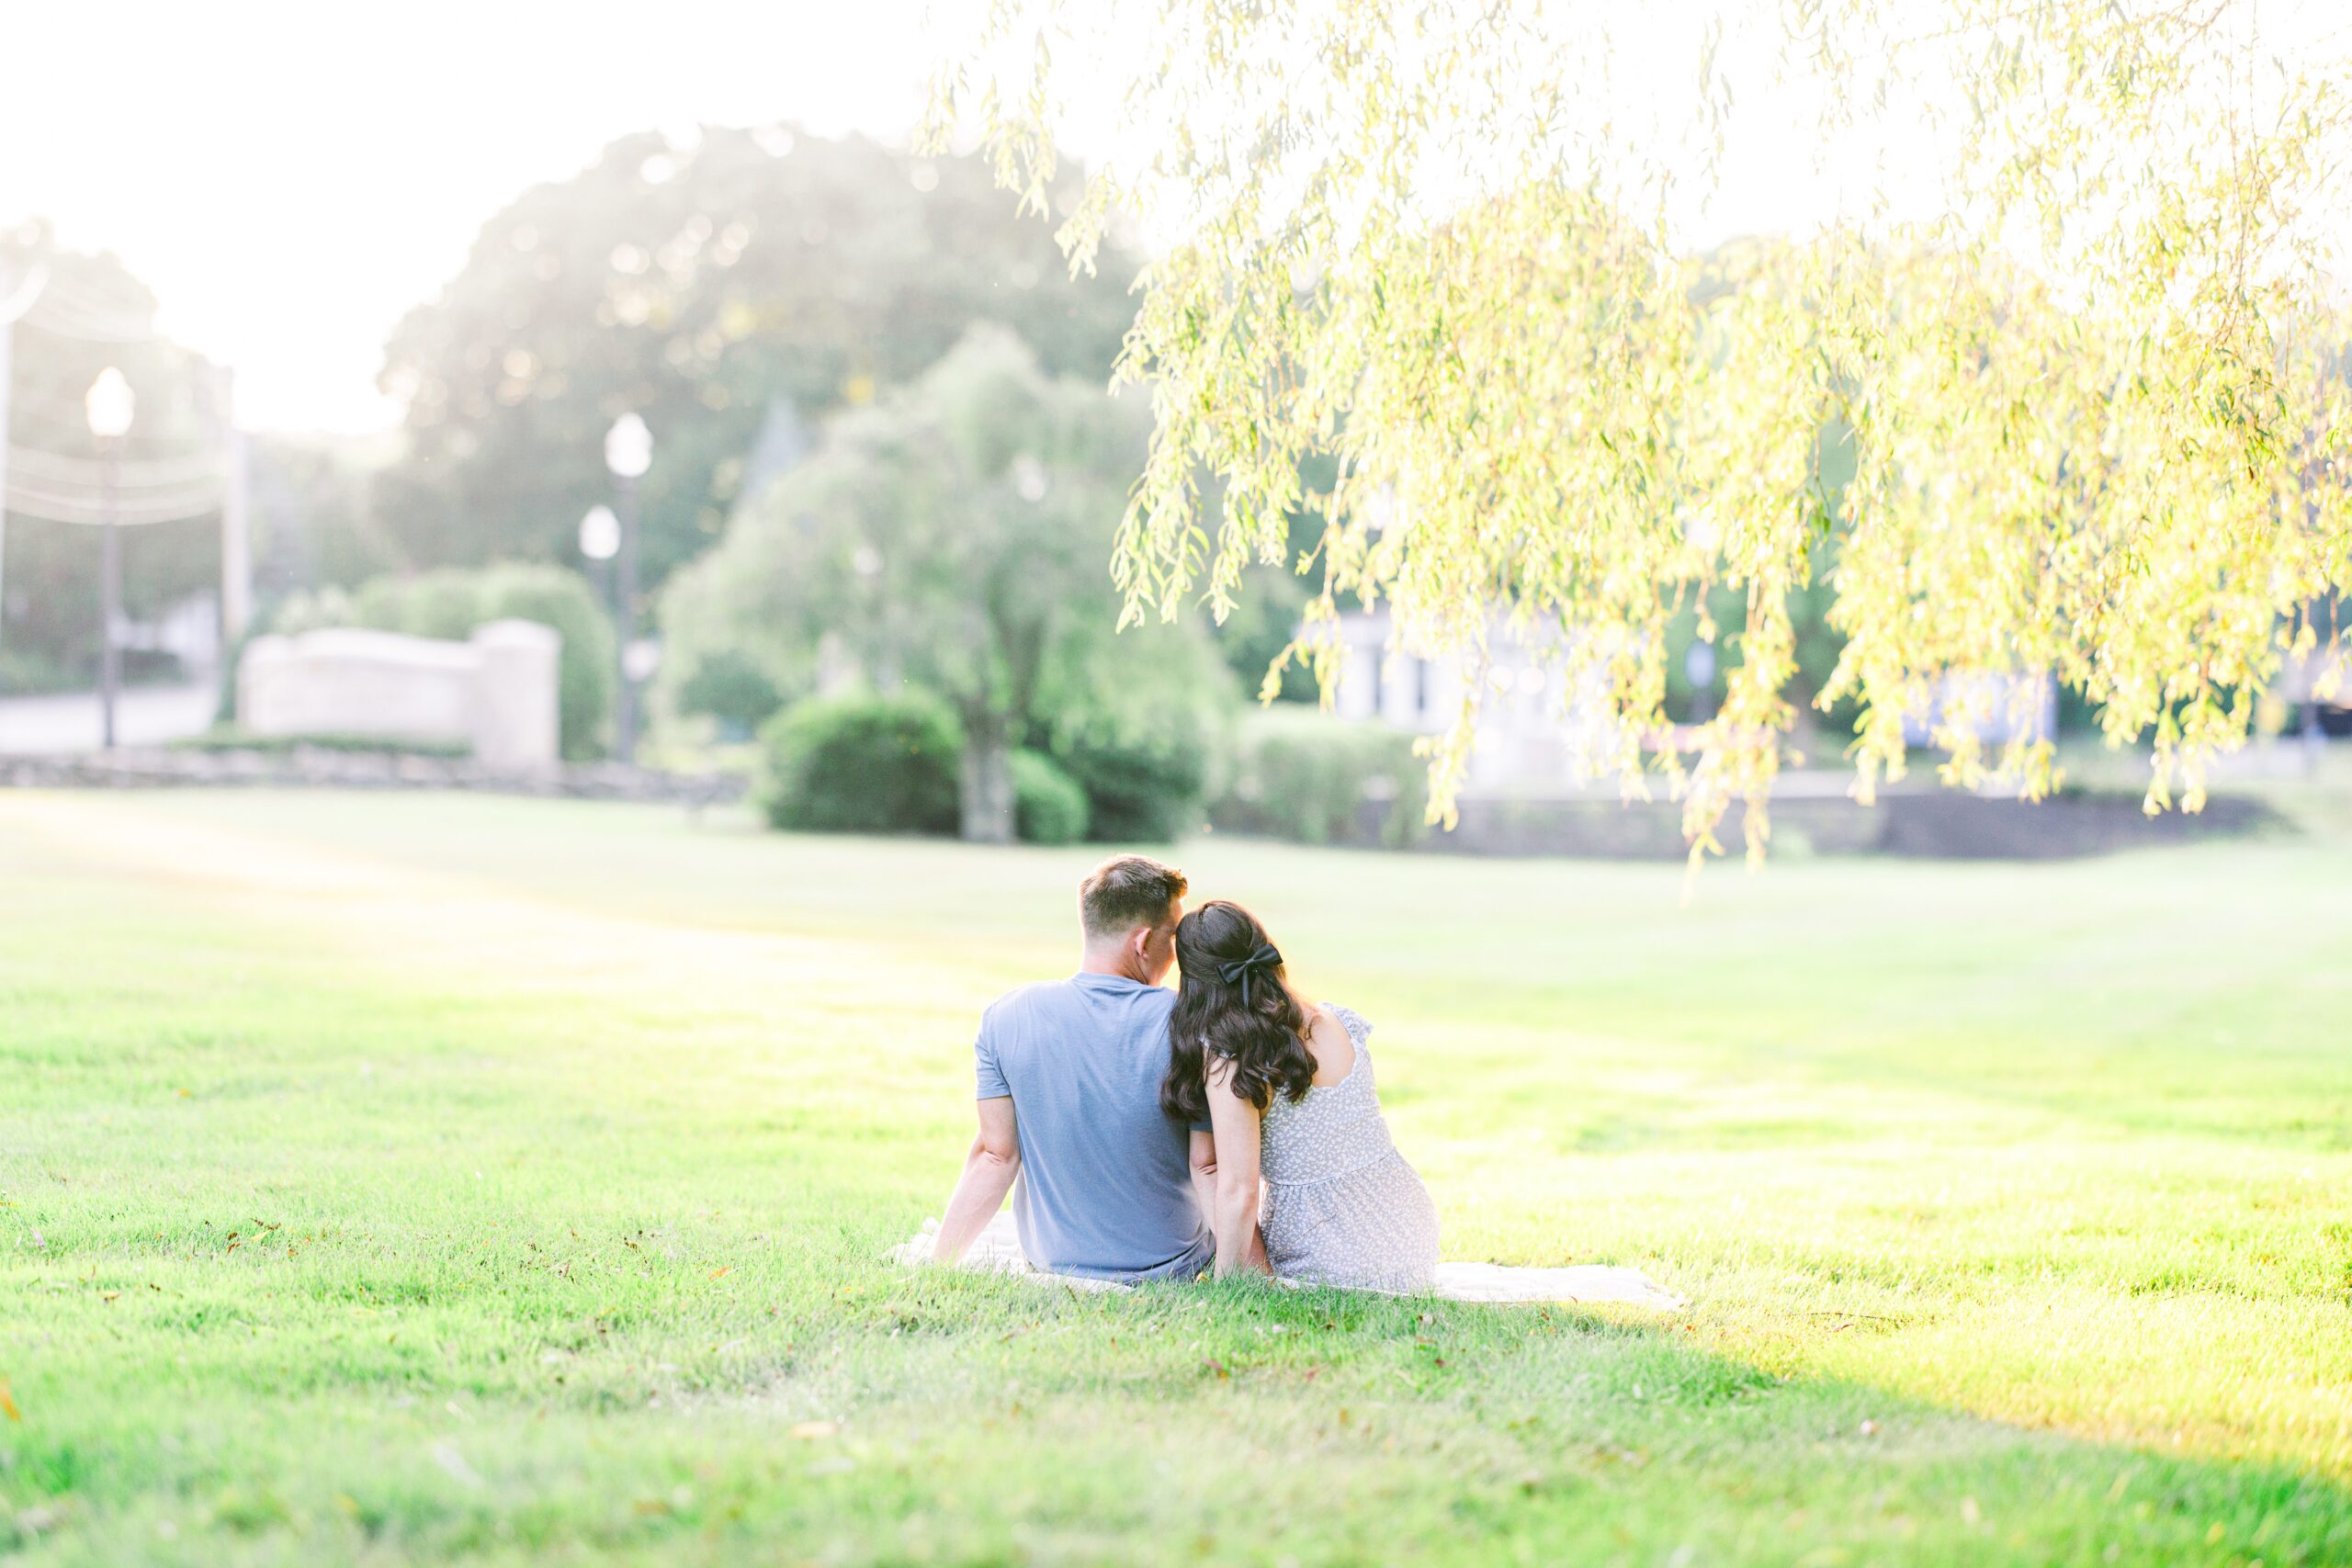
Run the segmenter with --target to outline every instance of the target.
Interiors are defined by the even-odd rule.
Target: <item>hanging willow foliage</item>
[[[2352,126],[2345,56],[2260,28],[2254,5],[2225,0],[1792,0],[1680,33],[1629,6],[1396,5],[1385,0],[999,0],[982,33],[939,74],[926,139],[943,147],[973,118],[1002,181],[1044,212],[1063,98],[1119,91],[1118,129],[1059,234],[1076,267],[1113,221],[1140,222],[1156,243],[1119,373],[1151,389],[1157,433],[1113,562],[1130,618],[1229,609],[1251,562],[1282,560],[1292,512],[1319,513],[1321,591],[1295,653],[1332,683],[1340,602],[1389,603],[1398,647],[1480,663],[1506,632],[1558,669],[1549,689],[1604,706],[1629,792],[1657,772],[1683,799],[1695,863],[1736,800],[1756,857],[1794,722],[1792,595],[1828,570],[1845,652],[1818,705],[1855,699],[1858,794],[1905,772],[1905,718],[1935,705],[1946,778],[2040,797],[2056,783],[2049,739],[2029,724],[1991,753],[1977,739],[1991,705],[2033,699],[2044,677],[2080,692],[2112,743],[2153,740],[2149,808],[2199,806],[2204,761],[2246,739],[2260,693],[2314,642],[2312,611],[2352,587],[2338,254]],[[1702,261],[1677,248],[1674,216],[1738,131],[1726,62],[1768,50],[1780,92],[1803,94],[1827,156],[1879,171],[1797,239],[1728,244]],[[1664,713],[1668,625],[1726,589],[1745,597],[1718,713],[1680,729]],[[1432,814],[1449,817],[1487,683],[1470,679],[1456,722],[1430,743]],[[1303,462],[1337,459],[1328,491],[1302,489]],[[1852,477],[1824,480],[1831,444]]]

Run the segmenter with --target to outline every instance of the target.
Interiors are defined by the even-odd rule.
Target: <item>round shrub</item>
[[[963,735],[951,709],[925,693],[808,699],[777,714],[760,729],[763,767],[756,799],[772,826],[796,831],[951,834],[958,824],[958,767]]]
[[[1196,829],[1207,773],[1207,758],[1180,737],[1154,735],[1146,730],[1112,724],[1089,724],[1063,735],[1056,753],[1058,763],[1080,784],[1091,804],[1091,835],[1105,841],[1169,842]]]
[[[1314,844],[1342,843],[1407,848],[1421,838],[1428,764],[1413,754],[1413,737],[1379,723],[1344,721],[1316,710],[1290,711],[1276,708],[1251,715],[1244,727],[1238,777],[1215,814],[1220,827]]]
[[[482,583],[484,573],[475,569],[446,568],[416,573],[381,575],[361,584],[350,597],[356,625],[435,639],[463,640],[484,620]]]
[[[1091,811],[1084,789],[1045,753],[1025,750],[1014,752],[1012,761],[1017,834],[1024,841],[1050,846],[1077,842],[1086,836]]]
[[[559,701],[561,750],[567,760],[584,760],[600,755],[607,740],[616,676],[616,627],[589,582],[576,572],[551,565],[512,565],[489,568],[481,575],[481,622],[515,618],[546,626],[558,632],[561,642],[559,664]]]
[[[1058,696],[1047,739],[1052,759],[1084,790],[1090,804],[1089,838],[1115,842],[1167,842],[1190,834],[1204,825],[1203,803],[1221,788],[1229,762],[1234,703],[1232,679],[1204,637],[1177,636],[1183,628],[1133,628],[1117,638],[1121,658],[1096,660],[1100,683]]]

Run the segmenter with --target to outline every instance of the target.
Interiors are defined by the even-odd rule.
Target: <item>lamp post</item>
[[[616,694],[616,753],[620,761],[632,761],[636,748],[637,713],[636,696],[628,652],[634,637],[634,609],[638,575],[638,482],[650,467],[651,435],[643,419],[632,411],[619,417],[605,438],[605,460],[614,481],[617,532],[617,556],[614,593],[618,684]]]
[[[614,571],[612,563],[620,547],[620,525],[611,507],[600,503],[591,508],[582,518],[578,532],[578,548],[582,558],[589,563],[596,590],[618,626],[618,606],[614,594]]]
[[[132,424],[135,410],[135,394],[119,368],[109,366],[99,374],[85,396],[85,418],[99,452],[102,476],[101,673],[102,749],[111,751],[116,744],[116,715],[120,672],[115,628],[119,611],[121,563],[117,497],[117,476],[120,443]]]
[[[46,265],[36,262],[29,270],[19,276],[0,269],[0,629],[5,627],[6,600],[5,573],[8,480],[8,447],[10,433],[10,398],[14,326],[37,302],[47,282]]]
[[[620,545],[620,525],[610,506],[599,504],[591,508],[582,517],[578,529],[578,547],[582,558],[594,563],[598,587],[609,601],[611,592],[610,563],[618,552]]]

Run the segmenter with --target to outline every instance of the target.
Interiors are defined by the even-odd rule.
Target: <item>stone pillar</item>
[[[235,716],[238,726],[248,733],[259,735],[283,733],[289,728],[289,720],[282,715],[284,677],[295,656],[292,640],[283,636],[270,635],[255,638],[244,648],[237,671]]]
[[[481,766],[498,773],[525,773],[552,766],[560,757],[560,635],[543,625],[513,619],[488,623],[473,632],[470,641],[479,657],[470,720],[472,755]]]

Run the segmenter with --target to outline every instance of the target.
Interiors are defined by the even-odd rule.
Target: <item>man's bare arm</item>
[[[1213,1225],[1216,1211],[1217,1169],[1213,1132],[1205,1129],[1193,1129],[1189,1135],[1189,1154],[1191,1180],[1203,1217]]]
[[[950,1198],[934,1240],[933,1261],[944,1264],[959,1263],[972,1244],[1001,1207],[1020,1168],[1013,1102],[1009,1096],[977,1100],[979,1130],[968,1152],[964,1169]]]

